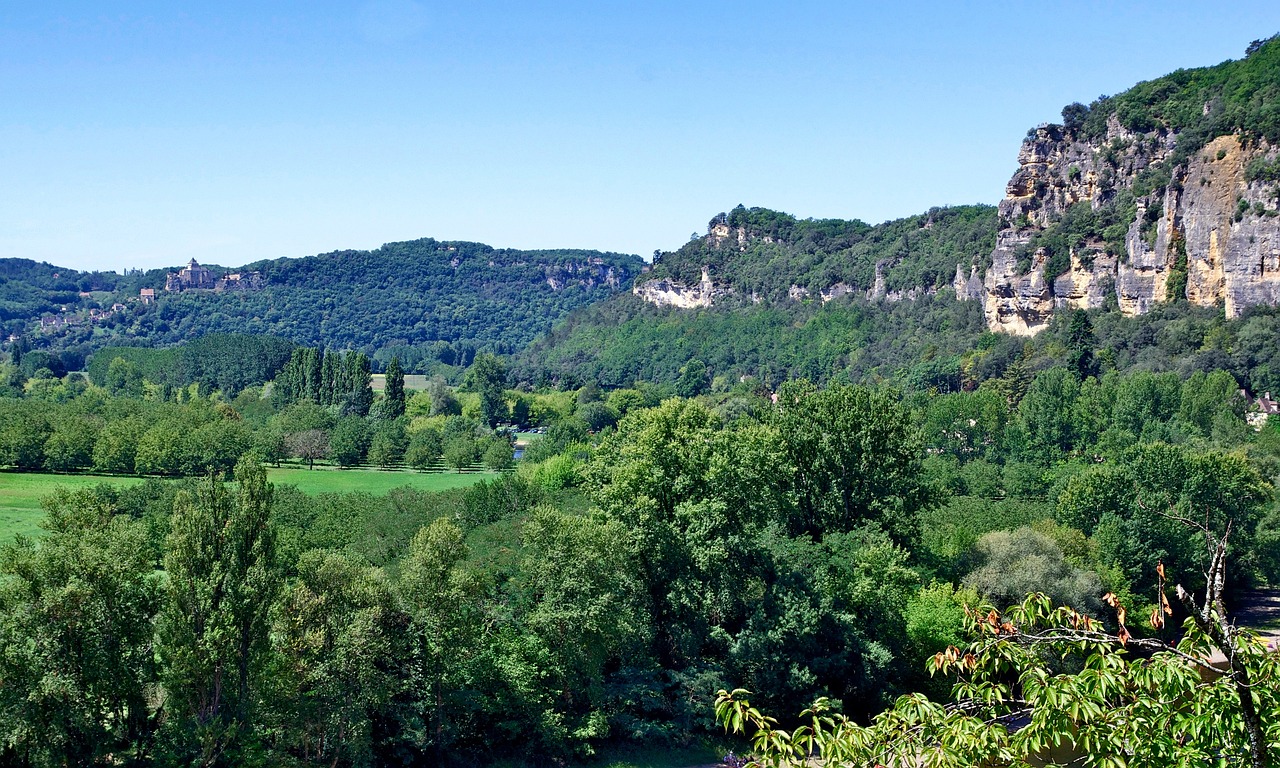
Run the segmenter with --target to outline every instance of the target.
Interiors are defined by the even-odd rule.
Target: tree
[[[363,418],[356,416],[345,416],[338,421],[329,438],[329,452],[332,459],[340,465],[346,467],[358,465],[364,461],[368,452],[371,438],[368,426]]]
[[[111,394],[135,397],[141,396],[143,385],[142,375],[135,364],[126,359],[117,357],[111,361],[106,374],[105,387]]]
[[[1076,309],[1071,313],[1067,336],[1067,365],[1081,381],[1097,374],[1093,348],[1096,340],[1088,313],[1082,309]]]
[[[404,374],[398,357],[393,357],[386,369],[385,376],[384,399],[385,404],[384,411],[387,418],[394,419],[404,415],[406,406],[405,399]]]
[[[532,511],[522,530],[525,557],[521,570],[521,593],[532,597],[520,618],[525,641],[502,648],[503,668],[518,677],[535,664],[544,682],[535,688],[537,698],[523,703],[533,738],[542,742],[542,753],[563,753],[575,741],[602,740],[610,732],[604,713],[606,692],[600,684],[606,663],[619,659],[645,627],[640,590],[632,577],[625,530],[615,521],[601,521],[540,506]],[[517,677],[512,686],[518,690],[527,687]]]
[[[253,698],[268,651],[268,614],[278,587],[274,533],[270,523],[272,488],[263,469],[250,459],[236,466],[234,491],[214,476],[176,497],[164,561],[167,578],[164,601],[157,628],[167,698],[165,704],[167,741],[176,759],[207,765],[236,765],[244,759],[242,751],[250,747]]]
[[[334,352],[325,352],[321,350],[317,353],[322,356],[317,401],[319,405],[328,406],[341,403],[341,398],[345,391],[342,387],[343,382],[338,370],[342,360],[341,356]]]
[[[749,703],[747,690],[719,691],[716,708],[717,720],[735,733],[750,730],[761,761],[773,765],[911,764],[925,760],[936,766],[1009,765],[1079,762],[1087,766],[1244,764],[1264,768],[1280,758],[1280,744],[1273,738],[1280,710],[1280,658],[1229,619],[1225,602],[1228,542],[1234,527],[1219,511],[1201,508],[1202,517],[1187,517],[1172,505],[1162,512],[1203,543],[1204,597],[1179,584],[1174,591],[1187,619],[1176,645],[1157,638],[1138,638],[1129,630],[1126,606],[1111,592],[1102,598],[1115,610],[1114,632],[1100,621],[1037,593],[1002,613],[988,605],[965,610],[965,627],[972,640],[965,649],[950,647],[929,660],[930,672],[956,675],[955,703],[944,707],[919,694],[904,696],[864,728],[833,712],[830,700],[820,699],[801,715],[804,723],[786,732]],[[1174,612],[1167,594],[1165,566],[1155,566],[1156,590],[1150,614],[1140,613],[1153,630],[1161,631]],[[1226,659],[1225,669],[1212,658],[1216,651]]]
[[[514,462],[512,445],[505,439],[496,439],[489,442],[488,447],[484,450],[482,461],[490,471],[499,472],[510,469]]]
[[[480,399],[481,418],[490,428],[510,418],[505,398],[505,389],[507,378],[507,369],[499,358],[490,354],[478,355],[467,372],[465,382],[471,389],[479,393]]]
[[[94,445],[93,460],[93,467],[96,472],[117,473],[134,473],[136,469],[136,456],[138,444],[146,430],[146,423],[140,418],[126,418],[107,422]]]
[[[443,447],[443,456],[446,464],[460,472],[473,464],[477,459],[478,446],[474,438],[467,435],[462,435],[445,440]]]
[[[900,544],[908,545],[916,538],[918,512],[933,502],[932,490],[922,482],[920,438],[897,399],[887,392],[859,386],[834,384],[822,391],[803,381],[789,383],[780,388],[772,424],[777,428],[792,472],[791,482],[798,499],[797,515],[790,523],[791,530],[818,536],[827,531],[847,531],[869,520],[881,525]]]
[[[51,432],[49,421],[41,407],[24,401],[9,402],[0,412],[0,463],[27,470],[40,468],[44,461],[44,449]]]
[[[1080,382],[1072,373],[1063,368],[1051,368],[1037,375],[1028,388],[1018,407],[1018,415],[1028,437],[1028,457],[1048,464],[1073,449],[1076,443],[1074,416],[1074,406],[1080,391]]]
[[[145,754],[153,722],[148,690],[156,681],[152,623],[158,604],[158,580],[153,571],[145,523],[120,514],[117,491],[105,486],[71,493],[59,488],[46,503],[45,534],[38,545],[24,538],[0,551],[0,696],[0,743],[29,765],[95,765],[112,763],[129,754]]]
[[[521,394],[516,394],[511,405],[511,420],[514,425],[519,428],[526,428],[530,426],[532,406],[530,398]]]
[[[369,447],[368,456],[370,461],[384,468],[390,467],[401,462],[404,458],[409,445],[409,440],[402,420],[381,423],[375,430]]]
[[[688,398],[695,397],[706,392],[709,387],[709,380],[707,368],[703,361],[695,359],[686,364],[681,370],[680,377],[676,385],[676,392],[677,396]]]
[[[1076,131],[1083,127],[1084,122],[1089,113],[1089,106],[1076,102],[1063,107],[1062,112],[1063,126],[1070,131]]]
[[[362,352],[353,352],[344,356],[341,368],[342,379],[345,383],[345,388],[339,393],[335,383],[335,404],[340,405],[343,414],[363,417],[368,415],[373,402],[373,394],[371,384],[371,371],[369,358]]]
[[[446,416],[461,415],[461,408],[452,390],[441,376],[435,376],[427,382],[425,390],[431,402],[430,415],[434,416],[441,415]]]
[[[405,559],[398,591],[410,617],[410,642],[409,689],[415,693],[417,708],[423,721],[423,747],[442,759],[459,735],[453,721],[466,709],[461,695],[465,677],[464,661],[474,652],[481,622],[477,621],[479,585],[461,566],[468,553],[462,532],[451,519],[439,518],[415,533]]]
[[[320,429],[309,429],[286,435],[284,441],[288,452],[295,457],[306,461],[309,468],[313,469],[315,459],[322,459],[328,455],[329,449],[329,433]]]
[[[750,705],[748,690],[720,691],[715,711],[727,730],[752,733],[760,764],[785,766],[888,765],[913,764],[926,758],[934,766],[1058,764],[1078,760],[1086,766],[1247,764],[1263,768],[1280,756],[1280,750],[1264,741],[1262,712],[1280,712],[1280,688],[1273,683],[1239,687],[1280,673],[1280,657],[1267,653],[1245,633],[1230,641],[1200,629],[1198,621],[1189,619],[1187,636],[1176,645],[1130,638],[1122,625],[1119,633],[1104,632],[1102,622],[1065,607],[1055,609],[1043,595],[1031,595],[1023,604],[1001,614],[988,607],[966,613],[965,625],[973,640],[964,650],[952,646],[929,661],[931,671],[959,675],[955,703],[944,707],[919,694],[904,696],[864,728],[833,711],[830,700],[821,699],[801,715],[803,724],[787,732]],[[1232,646],[1230,672],[1224,675],[1207,659],[1218,644]],[[1064,657],[1081,673],[1064,673],[1056,662]],[[1149,658],[1130,660],[1129,649],[1139,650]],[[1010,722],[1027,723],[1011,730]]]
[[[610,406],[600,401],[592,401],[578,407],[575,413],[575,417],[585,422],[594,433],[616,424],[619,417],[617,412]]]
[[[55,471],[70,471],[87,468],[92,466],[94,446],[101,428],[101,423],[81,414],[66,414],[52,422],[53,430],[44,444],[44,462],[46,468]]]
[[[276,655],[267,681],[272,709],[267,715],[279,748],[302,761],[335,765],[376,765],[377,724],[389,718],[392,699],[403,691],[404,676],[394,661],[408,656],[404,635],[406,617],[398,610],[392,591],[380,569],[359,565],[343,553],[314,550],[303,553],[297,564],[297,578],[284,593],[274,616],[272,635]]]
[[[1041,591],[1057,602],[1082,611],[1092,611],[1101,607],[1097,596],[1104,591],[1097,574],[1069,563],[1060,546],[1046,534],[1027,526],[1011,531],[993,531],[980,537],[976,549],[982,564],[963,578],[965,584],[994,604],[1008,604],[1033,591]]]
[[[430,468],[441,455],[443,448],[441,433],[435,429],[427,428],[414,433],[411,437],[405,456],[405,461],[412,467],[420,470]]]

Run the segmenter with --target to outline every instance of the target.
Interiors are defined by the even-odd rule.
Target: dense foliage
[[[558,381],[574,386],[589,380],[611,387],[625,387],[638,380],[677,383],[692,362],[700,365],[712,390],[727,391],[745,377],[771,388],[794,376],[818,380],[889,380],[906,389],[960,390],[1005,375],[1013,365],[1029,373],[1054,365],[1077,365],[1087,353],[1087,371],[1170,371],[1185,378],[1196,371],[1229,370],[1241,386],[1254,393],[1280,392],[1280,311],[1256,306],[1235,320],[1224,320],[1219,309],[1194,307],[1185,302],[1157,306],[1148,315],[1132,318],[1104,310],[1058,314],[1044,333],[1031,340],[987,332],[979,302],[956,302],[946,290],[934,297],[884,304],[842,299],[819,303],[719,307],[697,311],[655,307],[632,296],[619,296],[578,312],[517,358],[516,376],[534,383]]]
[[[1101,97],[1085,110],[1076,110],[1069,122],[1076,123],[1085,137],[1096,138],[1105,135],[1107,118],[1114,114],[1123,126],[1138,133],[1160,130],[1179,133],[1179,150],[1194,152],[1214,137],[1235,134],[1280,144],[1280,36],[1252,43],[1244,58],[1209,67],[1177,71],[1169,75],[1142,83],[1116,96]]]
[[[507,391],[501,360],[479,359],[459,392],[439,383],[407,397],[402,417],[377,398],[368,417],[344,412],[344,397],[323,405],[303,390],[288,403],[251,388],[233,398],[182,389],[181,403],[154,399],[159,388],[143,379],[141,396],[67,380],[34,379],[0,411],[0,461],[80,455],[66,470],[129,454],[133,430],[133,471],[167,472],[147,462],[174,454],[177,475],[230,470],[237,452],[203,465],[194,446],[229,447],[264,459],[273,450],[303,458],[316,437],[316,460],[454,464],[511,447],[483,421],[522,412],[548,426],[516,471],[459,492],[306,496],[291,487],[269,488],[251,462],[241,462],[235,486],[200,478],[59,496],[49,503],[48,534],[38,543],[20,542],[1,557],[0,633],[41,642],[0,660],[8,687],[0,687],[5,758],[21,764],[106,761],[111,754],[146,764],[461,764],[511,758],[568,762],[620,744],[683,744],[712,731],[712,692],[747,687],[772,711],[792,712],[825,695],[861,723],[912,690],[945,697],[949,680],[928,678],[924,662],[963,639],[967,605],[1015,599],[1034,589],[1081,610],[1097,609],[1104,589],[1141,616],[1153,610],[1147,577],[1159,563],[1194,590],[1206,541],[1169,517],[1211,509],[1215,527],[1233,526],[1230,584],[1238,587],[1280,578],[1280,523],[1269,478],[1280,465],[1280,429],[1250,430],[1230,374],[1085,373],[1087,358],[1074,366],[1032,371],[1019,362],[972,390],[911,389],[904,397],[883,388],[791,382],[779,388],[776,403],[747,384],[685,400],[652,385],[604,393],[592,383],[576,392]],[[75,584],[77,605],[129,605],[90,624],[62,609],[46,585]],[[304,371],[359,359],[299,348],[291,365]],[[1173,629],[1130,627],[1135,635],[1164,643]],[[33,740],[58,717],[57,738]],[[73,632],[80,640],[73,654],[59,650]],[[110,578],[90,575],[111,558]]]

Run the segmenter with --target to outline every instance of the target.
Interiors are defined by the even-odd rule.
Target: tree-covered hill
[[[170,345],[213,333],[271,334],[301,344],[359,349],[388,359],[394,354],[425,367],[434,361],[463,363],[476,347],[509,352],[523,347],[573,310],[626,289],[643,262],[636,256],[573,249],[532,251],[497,249],[478,243],[420,240],[388,244],[374,251],[340,251],[303,258],[285,258],[246,264],[240,271],[260,271],[264,284],[259,290],[165,292],[164,269],[130,274],[82,273],[24,260],[0,261],[0,318],[6,332],[27,335],[31,348],[76,349],[82,354],[107,345]],[[125,301],[129,308],[93,322],[81,316],[71,325],[40,331],[37,325],[41,314],[81,311]],[[137,301],[139,288],[156,288],[157,303],[146,306]],[[81,291],[109,292],[84,296]]]
[[[939,352],[971,348],[985,331],[980,307],[952,301],[949,287],[957,262],[978,258],[994,246],[996,210],[988,205],[945,208],[873,226],[856,220],[801,220],[781,212],[740,206],[711,220],[706,237],[694,239],[676,251],[656,255],[654,269],[639,279],[651,283],[665,278],[687,285],[696,285],[705,266],[718,289],[730,291],[710,308],[695,311],[656,306],[631,295],[618,296],[576,312],[522,355],[522,368],[531,379],[568,377],[622,387],[637,379],[674,381],[689,360],[703,360],[713,376],[754,376],[772,384],[798,375],[817,380],[891,374],[897,367]],[[850,291],[825,301],[822,292],[842,282]],[[883,296],[876,292],[877,264],[881,265]]]
[[[669,278],[686,285],[697,283],[705,266],[716,285],[730,288],[738,295],[779,303],[794,295],[793,285],[815,297],[839,283],[864,294],[875,289],[878,264],[883,277],[882,289],[887,293],[917,289],[934,290],[950,283],[957,263],[991,251],[995,241],[996,208],[982,205],[935,208],[925,213],[872,226],[859,220],[802,219],[767,208],[738,206],[711,219],[706,237],[694,239],[673,252],[656,254],[653,270],[641,280]]]

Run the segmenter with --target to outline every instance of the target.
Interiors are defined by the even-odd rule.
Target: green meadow
[[[274,483],[295,485],[306,494],[358,492],[382,495],[395,488],[409,486],[422,490],[439,491],[468,486],[495,475],[483,472],[430,472],[316,468],[312,469],[282,467],[268,469],[269,480]],[[141,482],[142,478],[126,476],[0,472],[0,543],[11,542],[17,535],[34,536],[40,535],[39,523],[43,515],[41,501],[59,486],[74,490],[103,483],[130,485]]]
[[[268,469],[268,480],[275,484],[293,484],[306,494],[360,492],[381,495],[395,488],[406,486],[428,491],[440,491],[471,485],[483,479],[495,477],[495,473],[481,472],[421,472],[409,470],[380,470],[320,468],[312,469],[282,467]]]
[[[143,481],[136,477],[104,476],[95,475],[0,472],[0,544],[12,541],[16,535],[36,536],[40,534],[39,522],[43,515],[40,502],[58,486],[74,490],[103,483],[119,485],[130,485]]]

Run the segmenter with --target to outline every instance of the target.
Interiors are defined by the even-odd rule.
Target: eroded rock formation
[[[1203,306],[1221,305],[1230,318],[1252,305],[1280,303],[1280,185],[1262,178],[1249,179],[1248,168],[1277,161],[1277,150],[1261,140],[1245,145],[1238,136],[1220,136],[1168,169],[1168,183],[1149,191],[1138,184],[1144,171],[1174,162],[1178,134],[1167,132],[1136,133],[1125,129],[1112,117],[1105,136],[1089,143],[1059,126],[1041,126],[1023,142],[1016,171],[999,206],[1001,226],[980,293],[974,290],[975,267],[966,279],[963,265],[958,265],[954,285],[957,299],[983,301],[988,326],[994,331],[1031,336],[1046,327],[1055,307],[1103,308],[1113,296],[1119,310],[1130,316],[1146,313],[1159,303],[1181,299]],[[1068,270],[1046,276],[1047,259],[1043,249],[1028,253],[1036,236],[1059,223],[1074,204],[1086,203],[1095,212],[1129,200],[1122,253],[1113,253],[1099,237],[1071,246]]]

